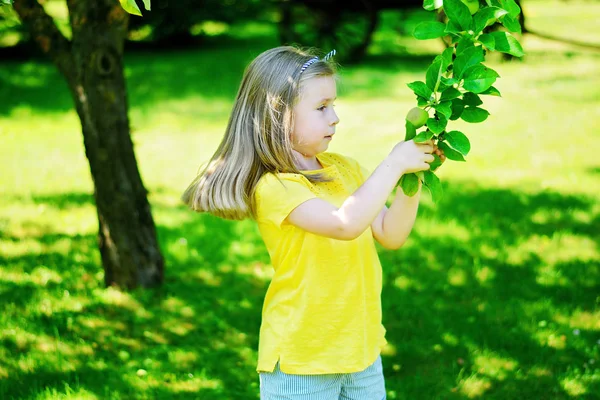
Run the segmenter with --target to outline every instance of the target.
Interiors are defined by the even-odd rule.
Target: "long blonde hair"
[[[316,55],[313,50],[304,50],[290,46],[281,46],[266,51],[257,56],[246,68],[235,101],[223,139],[211,159],[185,191],[182,196],[182,201],[192,209],[199,212],[207,212],[222,218],[238,220],[254,217],[254,190],[261,177],[266,173],[302,173],[295,165],[292,151],[291,136],[294,124],[293,108],[301,95],[303,83],[311,78],[323,76],[336,76],[336,67],[334,63],[320,59],[301,72],[301,67]],[[328,179],[318,174],[304,174],[310,181],[320,181]]]

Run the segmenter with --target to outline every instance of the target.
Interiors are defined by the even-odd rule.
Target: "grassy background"
[[[0,399],[258,399],[258,380],[254,370],[262,300],[271,275],[268,256],[252,221],[232,222],[189,212],[179,204],[179,195],[220,141],[244,66],[260,52],[277,44],[273,28],[259,24],[234,27],[199,51],[128,55],[126,59],[133,136],[139,165],[150,196],[161,245],[167,264],[165,285],[158,290],[123,293],[105,288],[96,242],[97,225],[89,169],[85,158],[79,123],[64,82],[52,65],[41,61],[0,63],[0,296]],[[384,350],[384,366],[389,399],[598,399],[600,391],[600,203],[600,146],[598,139],[600,53],[527,36],[522,41],[528,54],[524,62],[503,63],[495,57],[488,63],[502,75],[496,85],[505,97],[484,99],[491,117],[482,124],[452,123],[471,137],[472,151],[466,164],[447,162],[440,171],[446,191],[443,202],[434,207],[426,194],[412,237],[400,251],[379,251],[384,270],[383,306],[389,344]],[[405,83],[420,79],[441,44],[435,41],[419,42],[395,34],[400,16],[388,12],[363,65],[343,66],[337,109],[342,121],[330,149],[353,157],[372,169],[403,136],[403,115],[416,103]],[[525,2],[531,28],[600,44],[596,26],[600,8],[596,2]]]

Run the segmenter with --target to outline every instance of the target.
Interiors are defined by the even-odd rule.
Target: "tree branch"
[[[45,11],[43,7],[39,4],[37,0],[14,0],[13,7],[19,16],[20,20],[28,29],[32,37],[37,43],[43,52],[47,54],[70,83],[74,76],[74,65],[71,53],[71,43],[58,29],[53,20]]]

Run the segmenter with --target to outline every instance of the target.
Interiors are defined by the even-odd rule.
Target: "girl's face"
[[[317,154],[326,151],[332,138],[335,133],[335,129],[339,119],[333,108],[333,103],[336,98],[336,84],[334,78],[330,76],[312,78],[303,83],[302,94],[298,102],[293,109],[295,119],[295,123],[292,135],[292,146],[295,151],[301,154],[306,158],[312,158]]]

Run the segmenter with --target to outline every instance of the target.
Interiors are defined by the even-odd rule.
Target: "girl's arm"
[[[405,195],[401,189],[396,190],[396,195],[392,204],[389,209],[385,205],[371,226],[374,238],[385,248],[395,250],[399,249],[406,241],[415,223],[421,192],[421,183],[419,180],[419,190],[414,196],[410,197]]]
[[[352,240],[358,237],[371,225],[383,208],[388,197],[402,175],[406,173],[429,169],[429,162],[433,161],[432,153],[433,149],[432,143],[416,144],[412,141],[397,144],[388,157],[380,164],[366,181],[338,208],[323,199],[315,198],[302,203],[291,212],[286,219],[289,223],[309,232],[328,237],[341,240]]]
[[[401,189],[397,189],[395,198],[389,210],[385,205],[371,225],[373,236],[382,246],[388,249],[396,250],[403,246],[412,230],[416,219],[422,186],[420,179],[418,191],[413,197],[406,196]],[[443,151],[434,144],[434,154],[438,155],[442,164],[446,161],[446,157]]]

